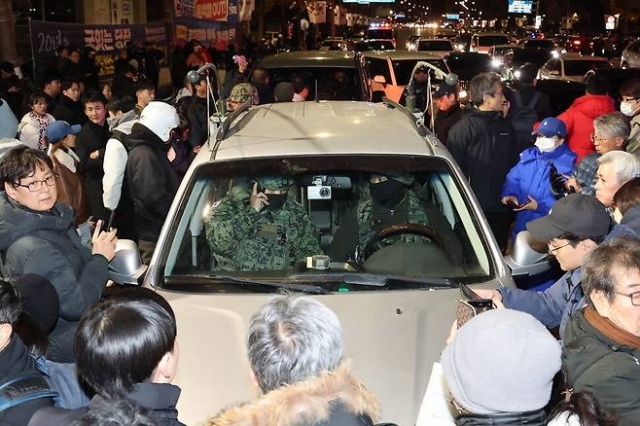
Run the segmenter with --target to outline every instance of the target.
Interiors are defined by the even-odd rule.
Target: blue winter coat
[[[577,154],[572,152],[566,144],[562,144],[551,152],[543,153],[535,146],[527,149],[520,154],[520,160],[509,172],[502,189],[502,197],[512,195],[516,197],[519,203],[527,203],[529,195],[538,202],[538,210],[524,210],[517,213],[513,236],[524,229],[527,222],[547,215],[556,200],[551,190],[549,174],[550,174],[550,162],[554,165],[559,173],[568,175],[572,173]]]

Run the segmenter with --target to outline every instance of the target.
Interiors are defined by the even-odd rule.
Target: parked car
[[[281,103],[240,109],[230,116],[209,143],[203,146],[183,180],[165,222],[143,284],[157,290],[173,307],[179,328],[180,366],[175,381],[183,390],[177,407],[185,424],[198,424],[223,407],[252,399],[256,391],[251,384],[245,344],[250,315],[273,294],[282,291],[311,294],[334,311],[342,322],[345,356],[351,359],[360,379],[380,398],[384,420],[404,425],[414,424],[434,360],[438,360],[454,317],[455,301],[461,297],[457,282],[484,289],[515,285],[468,181],[446,149],[401,106],[378,103],[325,101],[321,102]],[[218,219],[213,213],[230,198],[248,196],[256,176],[284,174],[292,185],[288,196],[301,205],[318,231],[320,250],[317,255],[280,270],[222,270],[206,235],[210,235]],[[360,257],[329,259],[323,256],[350,209],[366,198],[370,174],[400,175],[414,198],[432,213],[428,226],[400,226],[391,230],[382,230],[370,239]],[[388,237],[409,232],[428,236],[421,241],[389,243]]]
[[[367,85],[370,99],[375,99],[375,94],[384,92],[384,96],[395,102],[399,101],[405,87],[410,81],[412,77],[412,72],[415,66],[418,61],[425,61],[441,69],[444,73],[448,73],[449,70],[444,60],[437,56],[422,52],[392,51],[380,52],[363,52],[364,61],[367,75]],[[441,78],[432,71],[431,75],[434,82]]]
[[[448,39],[428,38],[424,39],[420,39],[417,44],[417,51],[422,52],[441,57],[443,57],[447,54],[454,51],[453,43]]]
[[[632,42],[623,50],[621,57],[621,68],[640,68],[640,39]]]
[[[369,51],[382,50],[395,50],[395,45],[392,40],[384,39],[366,39],[356,43],[355,42],[354,49],[357,52]]]
[[[447,55],[444,59],[450,71],[458,75],[461,82],[469,82],[475,75],[486,72],[492,72],[493,70],[491,57],[489,55],[485,54],[469,52],[457,52]]]
[[[477,33],[472,36],[471,41],[470,47],[469,51],[474,52],[488,54],[490,47],[494,45],[498,45],[511,44],[512,40],[508,35],[501,33]]]
[[[270,75],[269,84],[274,87],[280,82],[286,81],[290,82],[293,76],[299,75],[304,77],[309,85],[310,92],[307,100],[324,99],[332,99],[331,88],[335,81],[335,76],[337,71],[343,72],[347,83],[350,88],[350,99],[357,100],[370,100],[367,88],[367,81],[365,75],[364,64],[357,58],[353,52],[347,52],[326,50],[328,51],[300,51],[280,53],[266,56],[259,61],[257,65],[266,69]]]
[[[570,54],[565,54],[558,58],[553,58],[546,62],[539,70],[538,75],[538,79],[555,79],[568,80],[582,82],[585,76],[589,71],[602,68],[613,68],[613,66],[606,58],[600,57],[583,56]]]

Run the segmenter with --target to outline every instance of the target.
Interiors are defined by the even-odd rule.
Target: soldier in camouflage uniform
[[[250,193],[243,189],[236,187],[228,194],[212,212],[206,223],[206,236],[211,247],[217,270],[269,270],[288,269],[294,262],[304,261],[307,256],[322,254],[318,241],[317,231],[308,218],[303,206],[288,197],[288,190],[294,181],[290,177],[267,176],[257,179]]]
[[[414,192],[408,190],[408,186],[413,182],[413,176],[399,175],[387,176],[374,173],[370,178],[369,187],[371,198],[360,199],[355,214],[356,224],[353,220],[353,213],[347,215],[334,235],[329,255],[332,259],[341,260],[352,259],[356,245],[363,247],[379,231],[390,226],[406,223],[428,225],[427,215],[418,198]],[[399,241],[410,243],[418,242],[430,244],[432,243],[428,238],[411,234],[402,234],[386,239],[387,243]]]

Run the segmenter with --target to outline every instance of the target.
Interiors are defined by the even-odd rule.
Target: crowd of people
[[[28,401],[18,399],[0,411],[0,422],[37,425],[100,424],[101,418],[122,418],[121,424],[180,424],[176,407],[181,389],[171,384],[179,363],[176,316],[163,297],[147,289],[123,290],[105,299],[108,269],[119,238],[136,240],[144,262],[149,263],[163,224],[187,166],[208,139],[210,118],[223,98],[230,112],[246,103],[305,101],[310,86],[298,75],[271,88],[267,70],[249,67],[247,58],[239,53],[227,57],[225,82],[219,82],[205,72],[188,73],[216,60],[198,41],[192,41],[175,50],[171,81],[181,94],[167,102],[157,100],[159,51],[147,43],[120,56],[112,85],[99,83],[93,51],[61,48],[55,64],[42,74],[40,90],[25,94],[9,68],[1,63],[3,99],[21,118],[15,134],[0,141],[0,266],[4,277],[17,277],[16,281],[0,280],[0,383],[32,379]],[[452,333],[426,392],[417,424],[530,424],[636,425],[640,416],[640,290],[640,191],[640,80],[625,81],[620,90],[620,111],[615,111],[604,81],[595,76],[587,81],[585,94],[560,116],[551,118],[547,99],[536,91],[533,76],[513,94],[494,75],[481,73],[469,83],[472,106],[460,108],[457,87],[443,84],[433,95],[437,111],[434,128],[468,179],[500,247],[506,252],[509,240],[525,229],[556,258],[565,275],[542,293],[511,288],[476,291],[500,308],[481,314]],[[337,316],[321,303],[310,298],[285,296],[271,299],[251,317],[246,350],[255,384],[262,392],[260,399],[218,413],[207,424],[298,424],[373,425],[381,416],[377,398],[355,377],[342,351],[341,328]],[[286,196],[292,181],[285,176],[261,176],[247,194],[227,196],[204,225],[219,269],[248,270],[319,252],[318,242],[303,208]],[[425,224],[430,221],[405,192],[411,176],[373,174],[370,179],[371,198],[358,205],[342,239],[359,243],[372,233],[373,215],[394,210]],[[248,221],[306,224],[288,253],[263,250],[273,235],[249,235]],[[561,370],[563,398],[552,394],[552,383]],[[547,330],[559,326],[558,340]],[[332,251],[343,250],[338,237]],[[40,280],[34,293],[31,277]]]

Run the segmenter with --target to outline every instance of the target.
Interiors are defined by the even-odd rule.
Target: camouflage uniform
[[[319,247],[317,231],[308,218],[303,206],[289,198],[284,203],[281,209],[273,211],[266,207],[259,213],[249,203],[249,193],[239,188],[234,188],[212,212],[206,223],[206,235],[219,270],[269,270],[288,269],[295,261],[303,261],[307,256],[323,254]]]
[[[370,199],[362,201],[358,204],[357,215],[359,230],[358,240],[361,245],[366,244],[379,231],[389,226],[407,223],[412,223],[424,225],[428,225],[428,221],[427,216],[416,195],[411,191],[406,191],[406,195],[402,201],[393,209],[387,208]],[[403,234],[396,237],[392,237],[391,240],[410,243],[419,242],[431,242],[426,238],[418,235],[410,234]]]

